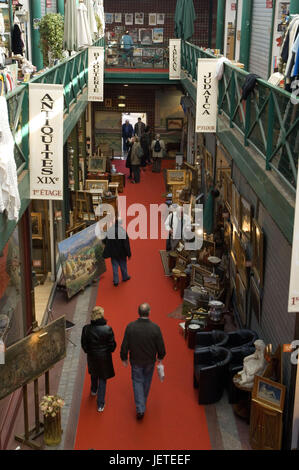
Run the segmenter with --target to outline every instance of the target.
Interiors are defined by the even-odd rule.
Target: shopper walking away
[[[141,167],[145,170],[146,165],[151,162],[150,155],[150,146],[151,142],[150,137],[150,127],[146,125],[144,134],[141,136],[140,141],[141,146],[143,151],[143,154],[141,162]]]
[[[184,213],[183,207],[178,205],[172,205],[173,211],[170,212],[165,221],[165,229],[169,232],[169,236],[166,242],[166,251],[174,251],[178,244],[180,240],[185,241],[185,234],[191,231],[191,220],[189,215]]]
[[[117,346],[114,337],[114,333],[111,327],[107,325],[107,321],[104,318],[104,308],[97,306],[93,308],[91,315],[91,322],[83,327],[81,338],[81,345],[84,351],[87,355],[88,371],[91,377],[91,395],[97,395],[97,408],[99,412],[103,411],[105,406],[106,384],[107,379],[114,377],[115,375],[112,358],[112,354]]]
[[[131,367],[131,373],[137,417],[137,419],[142,419],[146,409],[146,404],[150,388],[156,360],[161,363],[166,354],[165,347],[160,327],[149,319],[150,307],[148,303],[143,303],[138,308],[139,317],[136,321],[129,323],[126,328],[121,348],[120,356],[124,366],[128,366],[128,354]]]
[[[125,35],[122,36],[121,41],[121,49],[123,50],[124,56],[124,62],[128,65],[132,67],[134,67],[133,56],[134,45],[132,37],[130,35],[129,31],[125,31]]]
[[[126,168],[128,168],[130,173],[128,178],[131,179],[132,177],[133,171],[132,173],[131,156],[131,152],[133,144],[134,143],[132,139],[134,139],[132,138],[130,139],[128,139],[128,152],[126,160]]]
[[[143,155],[143,151],[139,141],[139,139],[136,135],[132,138],[133,142],[130,158],[131,158],[131,165],[134,179],[131,180],[131,183],[140,183],[140,168],[141,160]]]
[[[106,237],[102,240],[105,246],[103,253],[103,259],[111,258],[111,262],[113,271],[113,280],[114,286],[118,286],[119,282],[119,275],[118,270],[120,267],[123,282],[130,280],[127,270],[127,258],[131,259],[131,252],[129,239],[127,234],[125,230],[122,225],[122,220],[116,220],[116,222],[108,229]]]
[[[122,130],[123,148],[123,153],[127,153],[129,148],[129,140],[133,135],[134,132],[133,127],[130,123],[129,120],[126,120],[124,124],[122,126]]]
[[[158,174],[161,170],[161,164],[165,148],[165,146],[164,141],[160,139],[160,134],[156,134],[156,139],[153,140],[151,145],[153,162],[153,167],[152,172],[157,172]]]
[[[142,121],[141,117],[139,117],[137,122],[134,127],[134,133],[137,137],[141,138],[142,136],[145,132],[145,125]]]

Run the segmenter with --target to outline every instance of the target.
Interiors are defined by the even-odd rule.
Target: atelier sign
[[[196,132],[216,132],[218,108],[218,80],[215,74],[216,72],[217,60],[213,59],[198,59],[197,80],[197,91],[196,114]]]
[[[30,199],[63,200],[63,112],[64,106],[63,85],[41,84],[29,83],[29,142],[30,150],[29,154],[30,162]]]
[[[171,80],[175,80],[180,79],[181,75],[181,39],[169,39],[169,79]]]
[[[103,101],[104,89],[103,83],[104,81],[104,47],[89,47],[88,50],[88,101]]]

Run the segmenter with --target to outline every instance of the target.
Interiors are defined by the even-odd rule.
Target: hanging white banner
[[[88,101],[103,101],[104,97],[104,47],[89,47],[88,50]]]
[[[197,78],[197,92],[196,115],[196,132],[216,132],[218,108],[218,80],[215,75],[217,63],[217,60],[213,59],[198,59]]]
[[[299,184],[298,182],[297,187],[294,224],[293,235],[292,254],[291,263],[290,280],[289,289],[288,312],[299,312]],[[298,174],[297,181],[299,181],[299,169]]]
[[[30,170],[30,199],[63,200],[63,122],[64,106],[63,85],[41,84],[29,83],[29,144],[30,150],[29,154]]]
[[[169,39],[169,79],[172,80],[176,80],[180,79],[181,75],[181,39]]]

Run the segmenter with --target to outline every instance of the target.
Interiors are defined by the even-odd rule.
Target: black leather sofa
[[[199,332],[196,334],[195,341],[195,349],[198,348],[208,347],[213,346],[226,347],[229,338],[228,334],[223,331],[219,330],[212,330],[214,331],[204,332]]]

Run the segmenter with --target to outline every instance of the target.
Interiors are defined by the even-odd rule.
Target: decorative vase
[[[55,417],[49,416],[44,416],[44,441],[47,446],[54,446],[58,445],[61,441],[61,436],[62,432],[61,425],[61,413],[62,412],[58,411]]]

